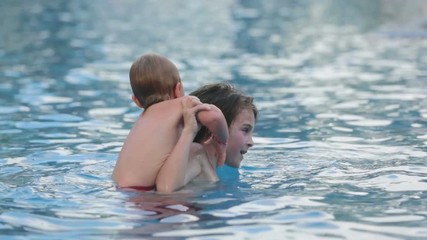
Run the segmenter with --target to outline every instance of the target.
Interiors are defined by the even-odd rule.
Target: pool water
[[[0,1],[0,138],[0,238],[9,239],[184,239],[427,239],[427,0],[413,0],[410,5],[402,1],[279,0],[157,1],[82,1],[34,1],[29,3],[21,1]],[[128,73],[131,62],[144,52],[158,52],[174,60],[179,68],[187,93],[205,84],[226,81],[254,97],[260,112],[255,131],[255,145],[248,153],[240,169],[224,167],[217,170],[222,181],[216,184],[196,182],[179,192],[169,195],[120,191],[115,188],[111,175],[121,145],[140,111],[131,101]]]

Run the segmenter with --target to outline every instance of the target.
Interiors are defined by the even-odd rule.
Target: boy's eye
[[[251,125],[247,124],[243,124],[245,125],[241,126],[241,131],[247,134],[248,132],[249,134],[252,130],[253,129]]]

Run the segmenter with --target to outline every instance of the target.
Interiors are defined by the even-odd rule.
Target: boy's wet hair
[[[232,123],[240,112],[241,110],[245,109],[252,110],[254,115],[255,119],[257,119],[258,111],[254,103],[253,97],[247,96],[242,92],[234,88],[231,84],[225,83],[218,83],[216,84],[212,84],[206,85],[190,93],[190,94],[199,98],[202,103],[212,104],[219,108],[223,113],[225,117],[228,127],[230,127]],[[194,141],[198,143],[201,139],[209,134],[206,128],[202,127],[198,133]]]
[[[170,99],[175,87],[177,83],[181,81],[177,67],[172,62],[166,58],[157,54],[145,54],[134,61],[130,69],[129,75],[131,87],[134,95],[139,101],[144,109],[146,109],[153,104]]]

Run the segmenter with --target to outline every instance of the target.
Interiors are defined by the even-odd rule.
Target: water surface
[[[213,2],[187,1],[38,1],[1,1],[0,6],[0,97],[0,237],[10,239],[74,239],[78,237],[93,239],[117,238],[190,239],[377,239],[427,239],[427,83],[427,55],[426,32],[427,0],[413,0],[410,5],[399,1],[278,1],[242,1],[222,0]],[[174,60],[179,68],[187,93],[206,83],[228,81],[254,97],[260,113],[255,132],[256,145],[247,155],[241,169],[223,168],[218,170],[221,180],[218,184],[195,183],[177,194],[168,195],[117,191],[110,177],[120,148],[131,126],[140,112],[131,101],[128,73],[131,62],[143,52],[159,52]]]

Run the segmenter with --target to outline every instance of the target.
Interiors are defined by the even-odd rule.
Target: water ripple
[[[42,216],[37,214],[16,212],[10,212],[6,213],[2,213],[0,216],[0,220],[12,226],[17,227],[22,227],[27,229],[31,231],[40,232],[55,232],[76,230],[81,231],[85,231],[89,230],[94,231],[116,231],[122,229],[127,229],[133,226],[131,223],[119,223],[115,221],[103,220],[99,220],[95,222],[90,220],[85,220],[79,219],[75,220],[71,219],[63,219],[55,217]]]
[[[129,0],[124,2],[104,1],[42,1],[26,5],[18,1],[0,1],[1,40],[0,50],[0,235],[5,238],[29,238],[52,239],[99,238],[282,239],[427,239],[427,185],[426,172],[427,145],[426,42],[422,19],[423,1],[414,1],[409,4],[393,0],[381,5],[376,1],[262,1],[184,1],[173,0],[166,2]],[[255,146],[247,153],[240,169],[220,168],[221,182],[208,187],[192,185],[174,194],[117,190],[111,176],[117,155],[130,129],[141,111],[130,99],[129,68],[135,56],[149,51],[167,54],[178,66],[187,93],[205,84],[226,81],[254,97],[259,113],[254,134]]]

